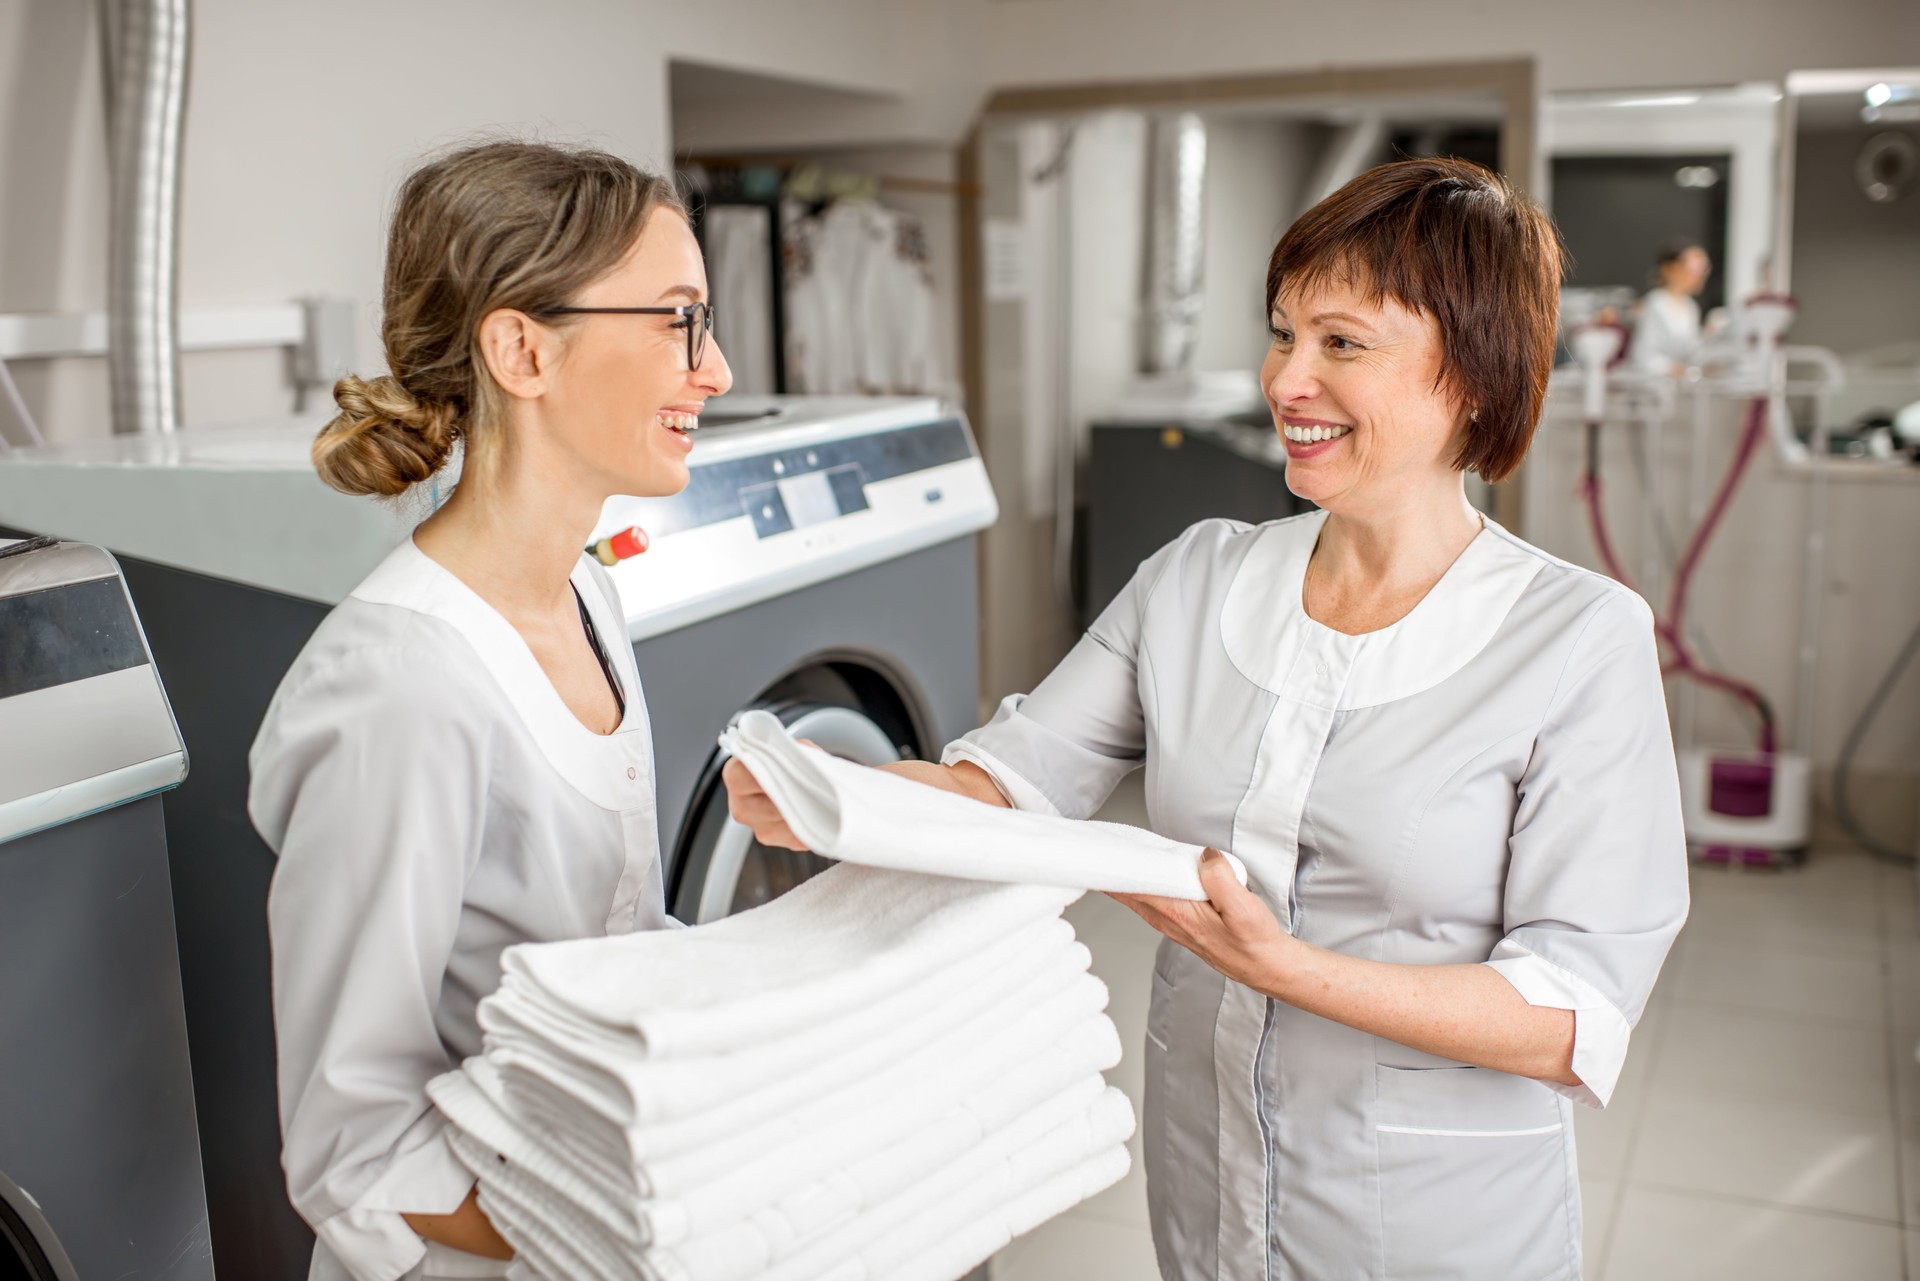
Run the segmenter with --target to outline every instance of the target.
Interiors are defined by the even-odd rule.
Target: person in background
[[[649,724],[618,592],[583,549],[609,495],[671,495],[688,485],[689,435],[706,400],[729,389],[731,372],[713,341],[703,259],[671,182],[603,152],[506,141],[457,151],[422,167],[404,182],[391,223],[384,289],[383,341],[390,374],[336,384],[340,410],[312,446],[321,479],[348,494],[396,497],[440,474],[459,445],[458,487],[322,623],[279,686],[251,752],[250,818],[278,857],[268,903],[284,1165],[291,1202],[317,1234],[311,1281],[383,1281],[504,1276],[512,1251],[485,1216],[424,1086],[481,1049],[475,1006],[499,985],[501,951],[514,945],[666,927]]]
[[[1618,582],[1547,556],[1483,517],[1464,496],[1468,470],[1497,482],[1519,465],[1540,418],[1552,357],[1563,254],[1550,221],[1495,174],[1459,159],[1391,163],[1363,174],[1298,219],[1272,252],[1265,289],[1272,339],[1261,376],[1292,489],[1319,510],[1257,526],[1208,519],[1151,557],[1052,674],[931,761],[888,768],[989,804],[1085,819],[1130,771],[1143,767],[1150,826],[1172,838],[1235,853],[1250,873],[1244,889],[1214,851],[1200,865],[1209,902],[1122,899],[1162,934],[1146,1027],[1143,1140],[1150,1219],[1160,1272],[1169,1281],[1389,1281],[1414,1277],[1570,1281],[1581,1274],[1581,1204],[1571,1108],[1608,1104],[1656,976],[1688,910],[1688,883],[1677,774],[1650,609]],[[793,846],[795,837],[744,766],[725,767],[733,813],[767,843]]]
[[[1712,263],[1705,249],[1696,243],[1676,240],[1662,250],[1655,267],[1657,283],[1637,304],[1629,358],[1635,367],[1647,373],[1681,376],[1699,359],[1703,333],[1698,297],[1710,276]]]

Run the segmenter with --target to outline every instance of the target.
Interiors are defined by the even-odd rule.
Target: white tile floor
[[[1798,871],[1775,873],[1694,869],[1694,909],[1634,1040],[1625,1075],[1608,1111],[1576,1110],[1586,1213],[1586,1281],[1904,1281],[1920,1281],[1920,930],[1913,875],[1843,850],[1826,850]],[[993,1281],[1155,1281],[1137,1137],[1134,1172],[1116,1187],[1007,1247],[992,1263]],[[1139,1103],[1147,994],[1156,935],[1105,896],[1091,895],[1068,912],[1094,955],[1094,970],[1113,988],[1112,1011],[1129,1055],[1109,1078]],[[1135,781],[1101,816],[1144,823]]]

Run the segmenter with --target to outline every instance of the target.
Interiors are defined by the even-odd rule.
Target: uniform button
[[[627,776],[631,781],[637,778],[637,771],[635,767],[629,766],[626,772]]]

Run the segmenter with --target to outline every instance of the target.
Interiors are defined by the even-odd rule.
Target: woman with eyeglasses
[[[268,901],[285,1168],[291,1200],[318,1237],[310,1276],[319,1280],[503,1276],[512,1252],[476,1204],[473,1178],[451,1154],[424,1085],[480,1048],[475,1005],[498,985],[500,952],[510,945],[668,927],[657,842],[649,723],[616,589],[582,549],[609,495],[671,495],[689,483],[687,456],[703,404],[732,383],[711,328],[703,259],[671,183],[603,152],[499,142],[456,152],[423,166],[404,183],[391,223],[384,289],[383,339],[389,375],[338,382],[339,412],[312,446],[321,479],[348,494],[396,497],[440,475],[458,447],[459,475],[450,497],[325,619],[282,682],[253,747],[249,815],[279,859]]]

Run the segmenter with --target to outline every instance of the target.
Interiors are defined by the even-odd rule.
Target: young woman
[[[1171,1281],[1463,1278],[1567,1281],[1580,1275],[1581,1212],[1570,1103],[1604,1106],[1689,897],[1678,784],[1649,609],[1620,584],[1545,556],[1472,510],[1462,488],[1467,469],[1497,482],[1519,464],[1539,418],[1553,351],[1561,250],[1546,217],[1491,173],[1460,160],[1401,161],[1366,173],[1300,218],[1274,249],[1265,289],[1273,340],[1261,374],[1293,489],[1321,510],[1260,526],[1207,520],[1153,556],[1048,679],[931,762],[892,768],[990,803],[1084,818],[1142,764],[1155,829],[1239,855],[1250,873],[1243,890],[1217,855],[1201,866],[1211,903],[1127,899],[1162,934],[1147,1025],[1144,1144],[1150,1214],[1161,1273]],[[767,843],[795,843],[761,788],[736,764],[727,776],[733,811]]]
[[[389,375],[337,384],[340,411],[312,448],[321,478],[346,493],[396,496],[440,473],[457,445],[461,468],[451,496],[326,618],[281,684],[253,748],[250,816],[279,859],[269,899],[284,1161],[292,1202],[318,1235],[311,1276],[362,1281],[502,1275],[511,1252],[475,1204],[472,1179],[450,1153],[423,1085],[479,1049],[475,1004],[498,985],[498,955],[509,945],[667,926],[656,837],[650,730],[617,592],[581,549],[609,495],[669,495],[687,485],[690,437],[704,403],[732,382],[711,330],[703,261],[670,183],[601,152],[502,142],[463,150],[426,165],[406,181],[393,216],[385,274],[383,336]]]

